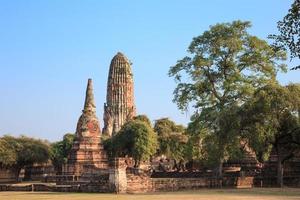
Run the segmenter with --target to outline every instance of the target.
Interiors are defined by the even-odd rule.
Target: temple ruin
[[[120,130],[123,124],[134,117],[136,113],[136,109],[134,101],[134,97],[133,76],[131,68],[131,63],[122,53],[118,52],[113,58],[111,62],[109,72],[107,86],[107,91],[106,102],[104,105],[104,123],[103,134],[111,136]]]
[[[163,166],[172,166],[172,161],[169,159],[152,158],[151,163],[146,163],[144,168],[135,168],[132,159],[128,157],[116,158],[109,158],[103,146],[101,139],[101,130],[99,121],[96,115],[96,107],[94,98],[92,81],[90,78],[87,85],[85,101],[81,116],[78,121],[73,145],[66,164],[63,166],[62,173],[56,173],[54,167],[47,164],[28,167],[32,173],[32,180],[46,182],[44,183],[33,183],[27,186],[14,186],[8,182],[14,182],[16,178],[14,171],[7,168],[0,168],[0,183],[6,183],[0,186],[0,191],[42,191],[65,192],[99,192],[130,193],[159,192],[183,190],[191,190],[203,188],[217,188],[221,186],[235,188],[265,187],[276,186],[276,165],[278,158],[277,154],[272,155],[269,160],[264,163],[264,166],[260,166],[253,153],[245,141],[241,141],[241,146],[245,149],[246,153],[243,159],[226,161],[223,165],[223,175],[222,179],[218,178],[213,169],[203,167],[200,163],[194,162],[193,160],[189,163],[189,168],[181,171],[176,171],[168,169]],[[133,81],[133,76],[129,60],[121,53],[117,53],[111,61],[108,78],[106,103],[104,105],[104,127],[102,133],[110,137],[119,131],[124,123],[133,118],[136,114],[136,110],[134,102]],[[284,180],[285,186],[300,186],[300,157],[295,157],[285,163]]]
[[[99,121],[96,115],[96,109],[93,92],[92,80],[89,79],[86,91],[86,95],[84,107],[82,114],[78,120],[76,132],[75,136],[75,140],[72,147],[71,153],[69,154],[67,163],[63,169],[63,175],[70,175],[81,176],[84,174],[95,174],[99,172],[99,170],[108,168],[108,164],[106,152],[104,150],[100,140],[100,133],[101,135],[100,125]]]

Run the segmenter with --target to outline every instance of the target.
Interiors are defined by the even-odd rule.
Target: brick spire
[[[95,99],[94,101],[93,86],[92,79],[88,79],[88,83],[86,91],[86,96],[85,101],[84,108],[83,112],[89,112],[89,111],[94,113],[96,112]]]
[[[101,132],[100,129],[100,124],[98,119],[96,115],[96,108],[94,98],[93,90],[92,79],[88,79],[88,83],[87,85],[85,101],[84,105],[84,109],[82,110],[82,114],[79,119],[77,124],[76,135],[79,140],[83,138],[92,137],[100,137]]]
[[[89,78],[87,86],[84,107],[78,121],[76,131],[76,136],[73,142],[72,148],[68,156],[68,160],[66,165],[64,165],[63,170],[63,175],[70,175],[81,176],[86,175],[90,173],[96,173],[92,170],[98,170],[102,169],[107,168],[108,163],[107,156],[100,141],[100,133],[101,135],[100,125],[99,121],[96,115],[96,108],[94,99],[93,90],[92,80]]]

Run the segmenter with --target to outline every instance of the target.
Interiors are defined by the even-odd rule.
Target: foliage
[[[243,116],[242,121],[243,133],[243,137],[247,138],[251,147],[256,151],[259,161],[264,161],[268,159],[271,152],[273,146],[276,141],[276,137],[282,134],[287,134],[288,130],[285,129],[289,127],[292,128],[294,127],[290,125],[284,129],[285,124],[289,121],[294,121],[292,113],[295,109],[294,104],[294,97],[299,98],[300,93],[296,96],[292,96],[287,88],[276,84],[272,84],[259,89],[254,95],[254,97],[247,102],[243,107],[241,114]],[[283,132],[279,131],[283,128]]]
[[[166,135],[172,132],[182,132],[182,134],[185,130],[185,126],[184,128],[182,125],[176,125],[176,123],[167,118],[163,118],[156,120],[154,126],[154,131],[159,135]]]
[[[167,118],[162,118],[155,121],[154,130],[157,133],[158,137],[159,147],[158,153],[160,154],[164,154],[166,157],[170,159],[174,159],[176,162],[186,160],[186,154],[187,146],[186,146],[188,139],[187,135],[185,135],[185,128],[181,125],[177,125],[172,121]]]
[[[200,123],[208,133],[207,135],[213,139],[216,150],[207,153],[214,152],[214,158],[219,158],[219,166],[225,159],[230,157],[236,147],[231,148],[232,144],[237,144],[239,137],[238,125],[239,121],[236,117],[237,108],[246,100],[250,98],[256,88],[264,85],[275,80],[276,74],[278,70],[285,70],[286,66],[277,62],[286,59],[286,54],[283,50],[275,51],[267,42],[249,34],[247,30],[250,26],[250,22],[235,21],[231,23],[218,24],[210,27],[210,29],[194,39],[190,45],[188,51],[190,55],[178,61],[176,65],[170,68],[169,75],[173,77],[178,84],[174,92],[174,100],[180,109],[184,111],[188,109],[191,104],[195,110],[191,119],[193,124]]]
[[[24,136],[18,137],[14,137],[6,135],[0,138],[0,162],[2,166],[12,168],[15,172],[17,177],[18,177],[20,170],[26,166],[30,166],[36,163],[43,163],[48,161],[49,157],[49,145],[44,141]]]
[[[277,27],[280,33],[279,35],[271,35],[268,37],[275,40],[275,46],[280,49],[287,48],[288,48],[290,52],[291,58],[295,58],[296,56],[299,60],[300,58],[300,0],[294,0],[294,1],[289,10],[287,15],[282,19],[284,20],[277,22]],[[292,68],[292,70],[299,69],[300,69],[300,65],[297,66]]]
[[[300,123],[299,119],[300,97],[300,84],[292,84],[285,87],[275,84],[271,84],[257,90],[253,98],[248,101],[243,107],[241,111],[242,119],[241,121],[243,137],[248,141],[249,145],[255,152],[258,159],[262,162],[269,159],[269,157],[272,151],[276,153],[278,160],[277,165],[278,169],[277,172],[278,184],[282,187],[282,166],[285,161],[295,156],[295,154],[300,152]]]
[[[210,131],[206,125],[200,121],[201,119],[198,115],[194,115],[191,119],[191,121],[188,126],[189,140],[188,144],[189,148],[189,160],[194,160],[199,161],[207,167],[211,167],[216,166],[220,161],[220,157],[226,160],[231,159],[241,159],[243,156],[243,150],[240,144],[239,130],[240,126],[240,118],[238,117],[239,105],[233,105],[230,107],[226,107],[223,111],[219,113],[217,124],[221,130],[226,130],[226,134],[221,134]]]
[[[13,145],[4,138],[0,138],[0,166],[11,166],[16,162],[17,158],[17,153],[13,147]]]
[[[51,144],[50,153],[50,157],[51,161],[55,168],[58,173],[60,173],[62,168],[62,165],[66,163],[67,161],[68,154],[70,153],[75,135],[70,133],[66,133],[68,134],[65,134],[62,141],[59,141]]]
[[[147,124],[151,127],[152,127],[152,125],[150,119],[145,115],[138,115],[134,117],[133,120],[139,120],[146,123]]]
[[[157,139],[156,135],[152,129],[147,123],[140,120],[131,120],[123,125],[121,129],[116,135],[111,138],[111,140],[106,142],[106,147],[110,152],[111,156],[128,156],[132,157],[135,161],[135,166],[138,167],[141,161],[145,161],[149,159],[156,151],[157,147]]]
[[[187,157],[185,158],[190,161],[194,160],[202,162],[207,160],[208,156],[207,154],[208,154],[207,148],[204,148],[204,145],[207,144],[205,140],[209,139],[208,135],[208,131],[199,123],[196,120],[189,123],[187,128],[188,138],[186,153]]]

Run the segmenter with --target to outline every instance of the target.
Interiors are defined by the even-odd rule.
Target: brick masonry
[[[104,169],[108,169],[108,161],[106,153],[104,150],[100,140],[100,133],[101,135],[100,125],[99,121],[96,115],[96,109],[93,92],[92,80],[89,78],[88,82],[84,107],[82,114],[78,120],[75,138],[70,154],[69,153],[67,164],[63,168],[63,175],[69,175],[82,176],[86,174],[96,174],[100,173]]]
[[[134,91],[133,74],[131,68],[131,64],[129,60],[122,53],[118,52],[113,58],[111,62],[109,72],[107,86],[107,93],[106,102],[104,105],[104,123],[103,134],[111,136],[120,130],[123,124],[134,117],[136,113],[136,110],[134,100]]]

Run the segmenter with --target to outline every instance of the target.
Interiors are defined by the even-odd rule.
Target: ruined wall
[[[125,159],[121,158],[117,158],[113,160],[111,160],[109,172],[109,185],[110,191],[112,191],[118,193],[126,193],[127,189],[127,182],[126,169],[127,165],[126,164]]]
[[[202,188],[219,188],[218,183],[215,179],[207,177],[199,178],[153,178],[147,177],[143,175],[136,175],[127,175],[127,179],[121,179],[127,181],[127,186],[124,192],[129,193],[161,192],[173,191],[196,190]],[[110,190],[112,189],[109,185],[108,179],[104,179],[101,181],[97,181],[84,184],[70,185],[62,185],[40,184],[17,185],[5,184],[0,184],[0,191],[41,191],[64,192],[86,192],[109,193],[119,193],[115,190]],[[253,177],[225,177],[223,180],[223,187],[236,188],[240,188],[251,187],[253,182]],[[287,183],[291,181],[290,183],[300,182],[300,177],[294,177],[283,180]]]
[[[151,178],[143,173],[139,174],[135,174],[129,173],[131,174],[127,174],[127,193],[134,193],[157,192],[173,191],[188,190],[193,190],[203,188],[218,188],[220,187],[218,179],[211,177],[184,178]],[[254,177],[246,177],[228,176],[223,178],[222,183],[222,187],[239,188],[249,188],[253,187],[253,183]]]
[[[56,176],[56,172],[53,166],[52,165],[47,163],[48,164],[37,164],[33,166],[25,167],[24,178],[24,180],[39,181],[46,181],[47,178],[45,177],[51,177]]]
[[[7,183],[14,182],[16,181],[16,177],[12,170],[7,168],[0,168],[0,183]]]

